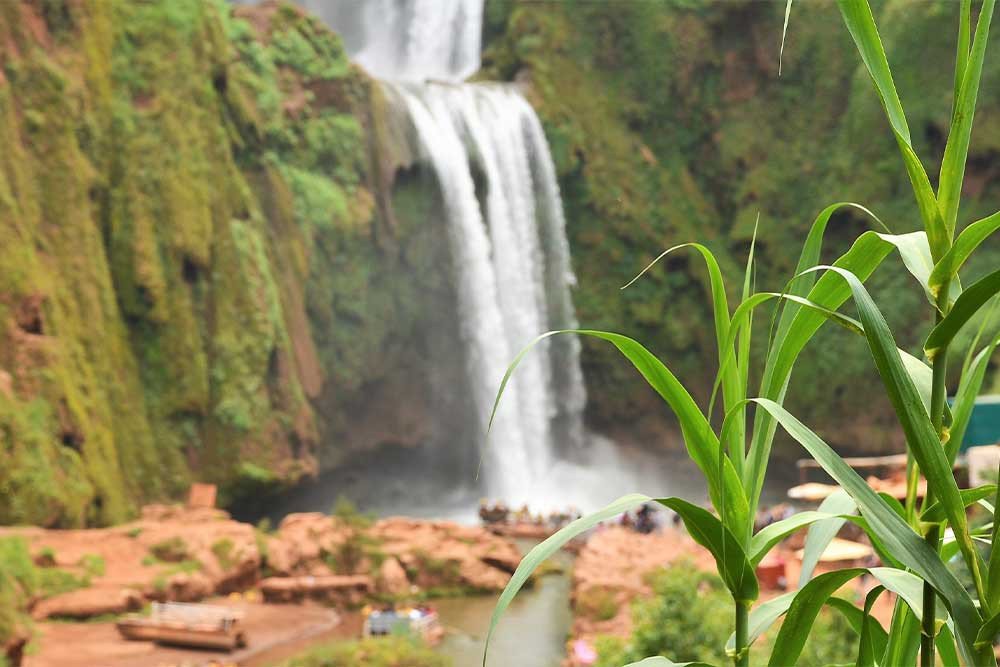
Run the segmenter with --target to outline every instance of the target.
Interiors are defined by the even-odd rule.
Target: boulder
[[[117,614],[140,609],[143,603],[143,596],[133,589],[109,588],[88,588],[62,594],[41,600],[33,608],[31,614],[36,621],[52,617],[84,618],[108,614]]]
[[[306,576],[296,577],[271,577],[261,581],[260,589],[265,601],[278,603],[299,602],[307,599],[339,604],[358,605],[375,589],[371,577],[363,575],[351,575],[343,576],[333,575],[321,577]]]
[[[397,559],[389,556],[381,565],[376,580],[376,587],[378,592],[394,596],[407,595],[410,591],[411,585],[405,570]]]
[[[190,573],[177,573],[169,577],[163,592],[165,599],[182,602],[195,602],[212,595],[215,591],[214,582],[207,576],[199,571]],[[156,597],[155,593],[149,597]]]

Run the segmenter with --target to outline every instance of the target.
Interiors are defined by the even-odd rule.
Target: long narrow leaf
[[[711,552],[716,561],[719,573],[735,600],[739,602],[751,602],[757,599],[759,592],[759,587],[754,570],[740,544],[729,530],[714,516],[703,508],[679,498],[655,498],[658,503],[675,511],[682,519],[688,532],[693,539]]]
[[[945,228],[950,239],[954,234],[977,100],[995,0],[985,0],[981,8],[971,50],[957,97],[954,102],[951,126],[940,171],[938,198]]]
[[[781,403],[784,399],[791,374],[798,356],[826,320],[822,315],[796,307],[787,326],[784,313],[781,318],[772,348],[769,352],[759,395]],[[766,412],[756,411],[744,483],[750,507],[756,507],[759,500],[776,427],[774,420]],[[862,280],[866,280],[896,246],[875,232],[866,232],[857,239],[849,250],[833,264],[850,270]],[[815,283],[807,296],[809,301],[829,310],[837,310],[851,295],[850,288],[835,276],[823,275]],[[809,267],[801,267],[797,273],[804,274],[799,278],[806,278],[812,274],[804,273]]]
[[[869,5],[867,0],[837,0],[843,19],[855,43],[864,64],[872,79],[900,149],[928,237],[935,259],[947,250],[948,237],[935,196],[924,167],[914,151],[904,111],[895,87],[884,49]]]
[[[721,476],[719,472],[720,444],[708,421],[686,389],[661,361],[638,342],[620,334],[589,330],[560,330],[542,334],[520,352],[508,368],[501,382],[490,419],[491,426],[504,391],[512,375],[522,360],[540,341],[557,334],[575,334],[593,337],[612,343],[633,365],[650,385],[672,409],[679,421],[688,453],[706,477],[713,506],[726,508],[726,520],[735,535],[750,534],[746,526],[751,523],[748,503],[739,478],[729,459],[724,456]]]
[[[969,59],[969,54],[971,42],[971,0],[960,0],[958,40],[957,42],[955,76],[954,77],[953,94],[952,117],[957,112],[961,95],[961,89]]]
[[[896,558],[937,589],[956,620],[960,640],[971,648],[982,619],[967,591],[938,557],[937,553],[878,496],[859,475],[838,456],[825,442],[777,403],[767,399],[754,399],[762,408],[770,413],[793,439],[800,443],[813,457],[853,498],[874,532],[881,536],[885,548]],[[984,653],[977,653],[983,664],[995,665],[992,655],[987,659]]]
[[[719,359],[719,373],[726,411],[745,397],[740,390],[739,369],[734,365],[725,363],[723,359],[728,356],[725,343],[730,327],[730,311],[721,268],[714,254],[705,246],[699,243],[684,243],[669,248],[660,254],[632,279],[620,289],[626,289],[637,281],[660,261],[669,255],[683,249],[694,249],[701,255],[705,263],[709,278],[709,287],[711,295],[716,343]],[[743,462],[743,437],[737,432],[727,443],[738,477],[741,471]]]
[[[787,0],[784,13],[784,18],[781,41],[779,52],[779,61],[778,76],[781,77],[782,67],[783,53],[785,46],[786,39],[789,21],[793,0]]]
[[[992,298],[1000,292],[1000,268],[969,286],[956,301],[946,317],[933,328],[924,346],[926,354],[932,359],[939,349],[949,344],[961,328]]]
[[[885,586],[876,586],[866,595],[862,619],[859,644],[859,654],[856,663],[856,667],[874,667],[876,663],[876,656],[881,656],[887,642],[887,637],[876,619],[874,619],[871,613],[872,608],[880,595],[885,590]],[[881,629],[881,635],[877,631]]]
[[[978,589],[983,590],[978,555],[968,534],[968,524],[958,487],[940,440],[928,417],[919,392],[902,362],[891,332],[882,314],[860,280],[849,271],[836,267],[829,267],[831,271],[842,277],[850,286],[874,361],[906,437],[909,448],[928,482],[928,487],[941,502]],[[966,295],[973,292],[974,285],[956,303],[955,310]]]
[[[987,598],[983,603],[984,607],[991,613],[1000,611],[1000,531],[997,524],[996,507],[1000,505],[1000,471],[998,471],[998,483],[994,503],[993,531],[988,568],[988,575]]]
[[[1000,211],[992,215],[968,225],[958,236],[950,249],[937,263],[930,274],[928,282],[931,293],[936,297],[945,283],[956,276],[967,260],[980,245],[1000,228]],[[958,292],[953,289],[949,293],[954,292],[953,296],[958,297]]]
[[[756,566],[773,547],[792,533],[819,521],[832,520],[839,518],[835,515],[820,511],[803,511],[795,514],[787,518],[768,525],[755,534],[751,540],[749,548],[749,556],[752,563]]]
[[[818,511],[832,515],[833,517],[816,523],[810,526],[805,543],[798,586],[802,587],[810,580],[822,554],[843,526],[846,521],[842,516],[857,513],[857,505],[847,492],[842,489],[838,489],[820,504]]]
[[[849,601],[839,597],[833,596],[828,601],[828,606],[842,614],[854,630],[860,635],[865,621],[865,613]],[[888,640],[888,634],[876,618],[870,618],[869,629],[871,640],[875,648],[877,656],[883,656]]]
[[[954,462],[963,440],[976,400],[985,378],[986,372],[991,358],[1000,344],[1000,336],[997,336],[992,342],[981,350],[972,361],[968,369],[963,375],[953,405],[953,419],[949,439],[946,445],[946,453],[949,463]]]
[[[920,624],[908,605],[901,599],[897,599],[889,632],[889,639],[880,665],[890,666],[909,667],[915,665],[920,644]]]
[[[940,631],[935,639],[935,643],[940,660],[940,664],[947,666],[953,665],[957,666],[962,663],[956,650],[956,641],[952,631],[946,624]]]
[[[813,579],[803,588],[796,592],[774,643],[769,663],[770,667],[786,667],[796,664],[807,639],[814,621],[822,607],[833,594],[850,580],[862,574],[865,570],[860,568],[852,568],[822,574]]]
[[[493,611],[484,648],[483,665],[485,667],[491,638],[502,615],[513,599],[529,578],[534,570],[571,540],[594,527],[602,521],[615,517],[640,505],[650,501],[650,497],[639,494],[630,494],[617,499],[601,510],[575,520],[533,548],[522,559],[498,600]]]
[[[689,533],[695,541],[708,549],[716,558],[717,569],[735,598],[749,602],[755,600],[759,592],[757,581],[752,568],[736,538],[718,519],[706,510],[678,498],[654,498],[640,494],[630,494],[614,501],[604,508],[572,522],[533,548],[523,558],[498,599],[493,612],[484,648],[483,666],[486,666],[490,641],[503,613],[537,567],[572,539],[593,528],[600,522],[617,516],[640,505],[650,502],[657,502],[677,512],[681,517]]]

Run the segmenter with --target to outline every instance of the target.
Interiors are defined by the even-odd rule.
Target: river
[[[565,656],[565,643],[572,621],[569,603],[571,555],[560,552],[552,558],[563,570],[540,577],[534,587],[522,591],[509,606],[491,643],[491,664],[524,667],[557,667]],[[455,667],[477,667],[481,665],[485,638],[496,599],[494,595],[437,600],[434,604],[448,633],[439,648],[440,652],[452,659]],[[525,552],[532,544],[521,545]]]

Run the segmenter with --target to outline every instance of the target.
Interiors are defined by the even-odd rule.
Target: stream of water
[[[517,596],[506,612],[491,642],[491,654],[495,664],[523,667],[557,667],[565,656],[565,642],[573,619],[569,604],[571,555],[560,552],[553,557],[552,561],[563,568],[562,572],[549,574],[540,578],[533,588],[526,589]],[[453,660],[455,667],[477,667],[481,666],[485,635],[495,603],[495,596],[477,596],[479,597],[436,600],[434,604],[448,633],[438,650]],[[522,544],[524,551],[534,544]]]

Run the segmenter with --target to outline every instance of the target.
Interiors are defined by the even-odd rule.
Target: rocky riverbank
[[[52,619],[91,619],[137,610],[152,601],[193,601],[243,591],[258,591],[266,602],[281,603],[311,601],[347,608],[369,600],[429,597],[446,593],[496,591],[502,589],[522,556],[515,544],[484,529],[450,522],[391,518],[374,521],[353,513],[334,517],[316,512],[288,515],[274,532],[233,520],[224,511],[157,505],[144,507],[140,520],[111,528],[80,530],[49,530],[38,528],[2,528],[0,534],[4,554],[21,553],[31,560],[19,565],[25,576],[12,582],[15,603],[22,614],[13,621],[3,644],[14,665],[32,633],[32,623]]]

